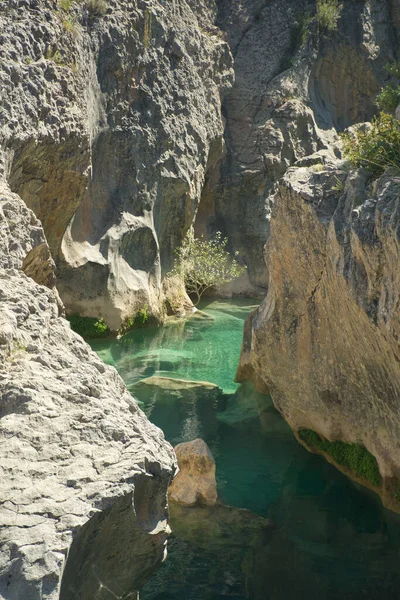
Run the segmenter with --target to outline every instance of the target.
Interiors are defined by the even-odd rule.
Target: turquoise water
[[[173,323],[163,328],[137,330],[118,341],[93,342],[93,347],[104,360],[117,368],[134,394],[137,381],[155,375],[217,383],[225,393],[217,400],[201,393],[168,394],[162,391],[136,394],[149,418],[164,430],[167,439],[173,444],[203,436],[216,458],[219,495],[223,503],[247,509],[253,513],[231,512],[205,515],[203,509],[186,514],[172,514],[171,524],[174,531],[166,563],[141,592],[141,600],[243,600],[247,598],[254,600],[400,600],[400,518],[382,509],[379,499],[351,482],[322,459],[308,453],[297,443],[288,427],[273,407],[270,398],[255,394],[250,386],[237,386],[233,380],[239,356],[244,318],[254,306],[254,301],[216,301],[202,307],[207,316]],[[210,525],[206,536],[204,522]]]

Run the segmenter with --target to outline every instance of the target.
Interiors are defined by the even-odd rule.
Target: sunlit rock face
[[[233,81],[232,59],[228,46],[213,23],[216,9],[214,1],[188,2],[106,0],[104,14],[94,14],[87,10],[85,2],[73,2],[68,12],[50,0],[19,3],[13,0],[0,6],[0,26],[2,37],[0,78],[2,90],[0,172],[41,220],[54,258],[58,266],[58,288],[68,311],[90,316],[102,315],[113,330],[117,329],[125,317],[134,315],[146,303],[150,312],[160,317],[162,302],[162,276],[172,268],[174,252],[194,220],[206,174],[223,151],[221,105],[221,94]]]
[[[168,534],[167,489],[176,468],[174,452],[159,429],[149,423],[113,367],[106,367],[62,317],[63,307],[54,288],[54,263],[49,259],[48,246],[40,223],[17,195],[1,184],[0,189],[0,393],[0,598],[7,600],[109,599],[117,597],[136,598],[137,591],[163,561]],[[32,275],[38,275],[38,283],[26,275],[28,264],[32,264]]]
[[[255,376],[269,388],[276,406],[295,431],[313,430],[329,440],[361,444],[376,458],[380,473],[380,483],[344,470],[379,493],[385,505],[399,512],[398,494],[400,471],[400,422],[398,412],[400,395],[399,312],[400,291],[398,268],[399,262],[400,178],[389,171],[371,186],[363,171],[348,175],[333,165],[315,173],[312,168],[290,169],[283,180],[275,204],[266,256],[270,278],[268,295],[258,311],[251,316],[247,325],[238,374],[239,379]]]

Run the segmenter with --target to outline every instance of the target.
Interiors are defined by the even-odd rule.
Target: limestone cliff
[[[225,137],[227,151],[207,178],[202,198],[210,227],[216,227],[229,236],[233,248],[240,252],[241,259],[248,265],[249,291],[267,287],[268,273],[263,257],[263,247],[269,236],[269,222],[278,182],[289,166],[317,151],[338,154],[336,131],[357,122],[369,120],[376,110],[373,100],[385,75],[384,65],[395,59],[399,41],[399,9],[397,0],[344,1],[338,32],[323,32],[318,28],[315,0],[218,0],[217,24],[226,32],[234,60],[235,83],[225,96],[222,109],[226,120]]]
[[[388,175],[366,188],[366,174],[362,172],[348,175],[332,166],[318,173],[308,168],[290,169],[282,181],[271,223],[271,236],[267,245],[266,258],[270,275],[268,296],[247,326],[238,377],[250,377],[267,386],[273,397],[275,405],[309,448],[323,453],[347,473],[379,492],[386,506],[399,510],[400,453],[398,408],[400,400],[399,303],[398,267],[400,178]],[[317,432],[328,440],[360,444],[376,458],[380,474],[376,477],[335,459],[328,444],[324,447],[315,439],[302,435],[303,430]],[[338,192],[337,177],[346,182],[344,194]]]
[[[7,600],[51,600],[136,598],[138,589],[162,561],[169,530],[167,519],[167,488],[175,470],[175,456],[161,431],[149,423],[113,368],[106,367],[79,336],[71,331],[68,323],[62,316],[62,306],[54,287],[54,266],[41,225],[19,197],[1,183],[0,188],[0,541],[0,598]]]
[[[3,177],[42,221],[52,254],[58,267],[58,288],[68,311],[86,315],[103,316],[112,329],[117,329],[125,318],[133,315],[146,304],[150,312],[160,316],[162,301],[162,276],[171,268],[175,250],[194,221],[205,176],[223,151],[223,126],[220,108],[222,91],[231,85],[233,79],[232,60],[229,48],[214,25],[215,3],[211,0],[196,2],[155,0],[59,2],[52,0],[8,0],[0,5],[0,83],[2,90],[0,117],[0,162]]]
[[[2,460],[0,594],[7,599],[49,599],[135,597],[137,589],[162,558],[167,533],[165,488],[175,468],[173,456],[161,433],[147,422],[114,370],[104,366],[66,323],[55,284],[68,311],[103,317],[113,330],[145,304],[156,317],[162,313],[162,279],[172,265],[174,251],[190,226],[209,235],[220,229],[249,271],[235,291],[258,293],[269,285],[266,301],[247,324],[239,376],[269,387],[276,405],[309,448],[335,460],[330,443],[356,443],[370,465],[379,465],[378,477],[352,471],[348,463],[334,460],[338,466],[381,493],[385,503],[398,511],[400,494],[398,308],[398,222],[399,180],[390,173],[372,186],[364,174],[344,172],[337,131],[374,115],[374,97],[385,76],[383,65],[395,59],[399,41],[400,15],[397,0],[345,0],[338,31],[327,34],[319,29],[312,0],[6,0],[0,3],[0,274],[1,444]]]
[[[2,91],[0,118],[0,173],[41,220],[58,270],[58,288],[68,312],[104,318],[113,330],[145,305],[156,317],[163,314],[162,278],[171,268],[175,251],[189,227],[212,236],[218,229],[228,236],[231,250],[239,253],[239,260],[248,267],[246,276],[227,292],[258,293],[266,290],[268,274],[263,259],[263,247],[269,235],[269,221],[278,182],[290,165],[314,152],[338,153],[335,130],[371,117],[374,112],[373,98],[384,78],[384,64],[394,59],[398,36],[399,12],[395,1],[345,2],[338,34],[322,35],[315,19],[315,0],[137,0],[127,3],[120,0],[8,0],[0,5],[0,80]]]
[[[337,31],[324,31],[318,26],[314,2],[249,2],[220,0],[217,23],[227,31],[235,66],[235,84],[226,96],[223,108],[226,119],[226,155],[205,192],[213,199],[215,218],[224,225],[247,262],[252,285],[268,285],[268,294],[260,308],[246,323],[238,380],[253,379],[260,388],[269,389],[278,408],[310,451],[320,452],[348,474],[380,493],[386,505],[400,511],[400,469],[398,408],[399,404],[398,297],[398,221],[399,181],[393,172],[373,183],[364,172],[348,174],[348,166],[341,162],[341,147],[336,133],[355,123],[370,120],[377,110],[373,102],[386,73],[383,65],[399,58],[400,15],[397,1],[344,2]],[[266,241],[265,261],[261,250]]]

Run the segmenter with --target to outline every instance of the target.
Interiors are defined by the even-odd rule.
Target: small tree
[[[191,230],[186,236],[181,247],[176,251],[177,257],[172,275],[177,275],[183,280],[188,294],[194,294],[198,300],[194,303],[197,305],[201,297],[206,290],[229,282],[235,279],[245,272],[246,268],[240,265],[229,253],[226,249],[228,242],[227,238],[222,238],[221,232],[217,232],[214,239],[210,240],[205,240],[203,236],[195,239]]]

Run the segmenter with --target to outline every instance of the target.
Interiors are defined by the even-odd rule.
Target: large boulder
[[[115,597],[136,598],[137,591],[163,561],[168,531],[167,489],[176,467],[174,452],[158,428],[149,423],[114,368],[105,366],[78,335],[71,331],[69,324],[61,315],[59,298],[53,289],[38,284],[21,270],[37,248],[47,248],[47,242],[39,222],[18,197],[2,185],[0,191],[0,545],[0,599],[5,600],[65,600],[73,598],[110,600]],[[47,252],[38,251],[36,255],[34,273],[51,273]]]
[[[193,441],[179,444],[175,448],[175,452],[177,457],[179,470],[169,489],[169,498],[174,501],[184,506],[189,507],[199,505],[212,506],[217,503],[216,474],[215,462],[210,450],[205,442],[199,438]]]

